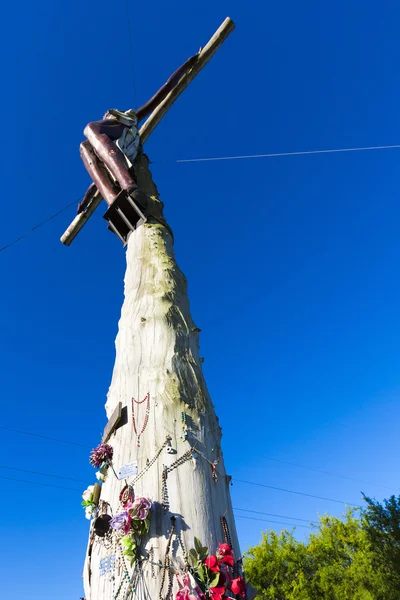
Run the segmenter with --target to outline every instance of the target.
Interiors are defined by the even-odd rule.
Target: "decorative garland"
[[[150,393],[148,392],[142,401],[137,401],[132,396],[132,422],[134,431],[137,436],[137,447],[140,448],[140,438],[145,430],[148,423],[150,410]],[[143,424],[141,429],[138,434],[137,427],[134,412],[134,405],[142,405],[146,400],[147,402],[145,416]]]

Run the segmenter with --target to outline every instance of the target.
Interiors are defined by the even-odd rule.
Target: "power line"
[[[17,433],[49,440],[70,445],[72,445],[88,449],[91,447],[84,445],[74,442],[68,441],[39,434],[10,428],[4,426],[0,426],[0,429]]]
[[[87,481],[77,479],[58,475],[54,475],[46,473],[30,470],[18,468],[9,467],[9,466],[0,465],[0,469],[4,469],[34,474],[48,477],[62,479],[77,482],[83,483],[87,485],[89,485]]]
[[[266,456],[264,456],[265,459],[289,465],[324,474],[365,484],[383,488],[393,491],[396,490],[397,492],[400,488],[395,488],[384,485],[371,482],[360,479],[355,478],[348,476],[335,473],[315,468],[302,465],[295,463]]]
[[[242,483],[266,488],[284,492],[313,498],[347,505],[352,506],[357,506],[354,504],[335,499],[324,497],[322,497],[310,494],[282,488],[271,486],[264,484],[253,482],[246,481],[234,478],[231,480]]]
[[[294,156],[309,155],[326,154],[350,152],[371,151],[389,149],[399,149],[400,145],[387,145],[385,146],[357,147],[351,148],[329,149],[321,150],[301,151],[277,153],[256,154],[250,155],[223,156],[219,157],[210,157],[186,159],[179,159],[172,161],[156,161],[159,163],[167,162],[182,163],[192,163],[218,161],[236,160],[253,159]]]
[[[386,146],[380,146],[362,147],[305,151],[277,153],[245,155],[183,159],[160,161],[152,161],[153,164],[176,163],[192,163],[216,161],[237,160],[263,158],[292,156],[322,154],[352,152],[392,149],[400,148],[400,145],[388,145]],[[73,202],[67,205],[43,221],[42,221],[9,243],[0,248],[0,253],[9,248],[26,237],[34,231],[47,223],[69,208],[78,203],[83,197],[79,197]],[[130,47],[134,93],[136,94],[133,61],[133,52],[129,14],[128,0],[126,0],[126,4]]]
[[[288,525],[294,527],[299,527],[311,529],[313,528],[311,526],[303,525],[296,525],[296,524],[277,521],[270,520],[259,518],[250,517],[234,514],[235,518],[241,518],[250,520],[267,522],[277,524],[284,525]]]
[[[136,101],[136,96],[137,96],[136,92],[135,75],[134,67],[133,50],[133,46],[131,28],[131,24],[130,17],[128,0],[125,0],[125,4],[127,20],[127,24],[129,41],[130,53],[131,65],[132,79],[133,87],[134,101]]]
[[[78,198],[78,199],[71,203],[65,206],[61,209],[43,221],[40,222],[15,239],[9,243],[0,248],[0,253],[4,251],[23,239],[37,229],[48,223],[50,221],[78,202],[82,198]]]
[[[249,510],[251,509],[235,508],[234,506],[233,510],[237,510],[250,513],[259,514],[277,517],[280,518],[284,518],[305,522],[310,523],[314,523],[314,522],[307,519],[297,518],[289,516],[282,515],[271,513],[261,511]]]
[[[61,486],[56,485],[30,481],[19,479],[2,476],[0,476],[0,480],[1,479],[18,482],[21,483],[25,483],[29,484],[36,485],[61,489],[81,492],[81,490],[77,488],[73,488]]]

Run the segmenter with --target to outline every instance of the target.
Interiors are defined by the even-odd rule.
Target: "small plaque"
[[[100,560],[100,576],[102,576],[108,573],[114,569],[115,568],[116,558],[116,554],[114,553]]]
[[[138,472],[137,461],[133,461],[135,462],[132,462],[122,466],[119,470],[118,475],[118,479],[124,479],[128,477],[137,475]]]

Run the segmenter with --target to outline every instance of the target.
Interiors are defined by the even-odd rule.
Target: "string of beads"
[[[145,430],[148,423],[150,411],[150,393],[148,392],[142,401],[137,401],[132,396],[132,418],[133,428],[135,433],[137,437],[137,447],[140,447],[140,438]],[[142,427],[138,434],[134,411],[134,406],[143,404],[146,400],[147,402],[145,416]]]

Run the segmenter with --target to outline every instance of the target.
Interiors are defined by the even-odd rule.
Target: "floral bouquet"
[[[96,478],[102,483],[106,480],[108,469],[112,464],[113,452],[113,448],[109,444],[101,443],[94,449],[92,449],[89,459],[90,463],[96,468],[100,469],[96,473]]]
[[[93,501],[94,485],[91,485],[86,489],[82,495],[83,500],[82,505],[85,509],[85,517],[89,520],[97,514],[97,508]]]
[[[176,600],[228,600],[235,596],[246,597],[246,585],[243,577],[233,577],[231,571],[234,566],[235,562],[232,549],[227,543],[219,544],[217,551],[215,555],[209,555],[208,548],[203,546],[198,538],[194,538],[195,548],[190,550],[189,555],[189,559],[191,563],[193,578],[187,573],[184,578],[177,576],[180,588],[176,595]]]
[[[112,518],[109,525],[116,531],[121,531],[125,534],[121,541],[125,548],[124,555],[131,559],[131,565],[136,559],[137,555],[137,551],[143,536],[148,533],[150,526],[151,501],[147,498],[143,497],[138,497],[132,502],[125,503],[123,512]]]

